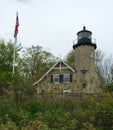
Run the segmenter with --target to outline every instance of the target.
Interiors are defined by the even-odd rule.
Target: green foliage
[[[112,126],[113,122],[113,98],[112,97],[113,95],[108,94],[108,95],[105,94],[101,96],[100,102],[97,102],[96,104],[96,108],[94,114],[95,115],[95,119],[94,123],[96,127],[101,129],[104,130],[111,129],[113,125]]]
[[[72,49],[67,55],[65,58],[66,62],[72,67],[74,68],[74,51]]]
[[[36,81],[38,79],[52,66],[55,61],[55,57],[49,52],[44,51],[42,48],[43,47],[41,47],[37,45],[38,46],[34,46],[24,49],[20,65],[22,69],[21,70],[22,74],[23,74],[27,77],[25,78],[29,78]]]
[[[32,120],[34,121],[30,121],[26,126],[22,127],[22,130],[49,130],[47,126],[47,124],[46,126],[43,122],[36,120]]]
[[[59,98],[55,98],[53,95],[53,98],[49,98],[52,96],[48,95],[45,99],[43,96],[38,100],[24,101],[24,105],[23,103],[19,105],[15,104],[11,98],[10,100],[6,98],[0,98],[0,126],[1,130],[5,128],[15,130],[36,130],[34,129],[43,130],[72,130],[112,130],[113,126],[113,95],[109,93],[103,93],[103,94],[85,97],[83,97],[78,99],[71,97]]]
[[[105,92],[113,92],[113,83],[109,83],[105,84],[102,88]]]
[[[13,55],[14,47],[14,44],[10,41],[6,43],[5,42],[4,40],[0,40],[0,96],[7,95],[8,91],[11,90],[13,78],[12,73]],[[16,62],[16,64],[19,58],[19,54],[18,52],[20,51],[19,46],[15,48],[17,49],[15,54]],[[17,65],[15,68],[16,72],[18,69]]]
[[[40,102],[36,101],[34,101],[30,103],[25,106],[26,110],[33,116],[35,113],[39,112],[40,108]]]
[[[12,67],[13,59],[14,47],[14,43],[13,43],[10,41],[6,43],[4,40],[0,40],[0,73],[5,72],[12,72]],[[16,64],[18,62],[19,56],[19,51],[21,50],[20,46],[16,46],[16,54],[15,52]],[[15,69],[19,68],[17,66],[16,65]]]
[[[15,123],[9,120],[9,122],[8,120],[5,124],[1,124],[0,126],[0,130],[18,130],[18,128]]]
[[[3,72],[1,73],[0,74],[0,94],[1,96],[5,94],[5,90],[7,89],[8,91],[10,84],[11,86],[12,78],[12,73],[8,72]]]

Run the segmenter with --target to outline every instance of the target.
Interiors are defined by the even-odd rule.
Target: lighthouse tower
[[[75,74],[76,90],[77,92],[94,93],[99,91],[99,77],[96,71],[95,62],[95,51],[97,47],[95,42],[93,42],[92,37],[92,32],[88,30],[87,31],[85,26],[84,25],[83,30],[82,30],[77,33],[77,39],[76,44],[75,42],[73,46],[74,52],[74,67],[76,72]]]

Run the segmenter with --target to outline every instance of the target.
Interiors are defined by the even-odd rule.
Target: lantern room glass
[[[81,38],[86,38],[91,39],[92,37],[91,38],[91,33],[89,32],[82,32],[78,34],[78,40],[83,39]]]

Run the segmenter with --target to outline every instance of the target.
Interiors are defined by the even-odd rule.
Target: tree
[[[100,77],[102,82],[104,81],[104,70],[103,63],[105,56],[105,52],[104,54],[101,50],[97,50],[95,53],[95,62],[96,60],[95,64],[96,62],[96,67],[97,73],[98,73]]]
[[[67,55],[65,58],[66,62],[72,67],[74,68],[74,51],[72,49]]]
[[[13,52],[13,45],[10,43],[9,43],[6,45],[3,39],[1,42],[0,40],[0,72],[5,72],[3,71],[7,72],[5,71],[11,71],[12,70],[12,66],[13,56],[12,58]]]
[[[98,50],[97,52],[96,50],[96,59],[97,71],[101,78],[103,82],[105,82],[109,83],[113,81],[113,57],[111,56],[105,56],[105,55],[102,51]]]
[[[12,70],[13,59],[14,49],[14,43],[13,43],[10,41],[6,43],[5,42],[3,39],[0,41],[0,72],[11,72]],[[16,46],[16,53],[15,54],[16,58],[16,62],[18,62],[19,56],[19,51],[21,50],[21,46],[20,48],[21,45],[18,46]]]
[[[21,73],[28,78],[36,80],[40,78],[51,66],[55,61],[55,57],[49,52],[44,51],[42,47],[37,45],[38,46],[34,46],[30,47],[24,49],[23,52],[22,56],[23,56],[21,60]]]
[[[0,43],[0,95],[3,95],[4,91],[4,89],[8,89],[11,84],[13,79],[12,72],[13,57],[14,47],[14,43],[13,43],[10,41],[6,43],[3,38],[2,40],[1,38]],[[16,55],[15,53],[17,61],[18,61],[19,57],[20,46],[19,46],[17,47],[16,48]],[[18,66],[16,66],[15,69],[18,70]]]

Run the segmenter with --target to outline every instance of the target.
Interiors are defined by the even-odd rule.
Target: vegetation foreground
[[[22,102],[24,103],[20,102],[17,103],[12,99],[0,97],[0,130],[112,130],[113,128],[113,95],[109,93],[94,96],[90,96],[83,98],[74,98],[67,96],[65,98],[53,97],[55,96],[50,94],[46,95],[42,95],[40,99],[38,98],[34,100],[30,100],[29,101],[30,97]]]

